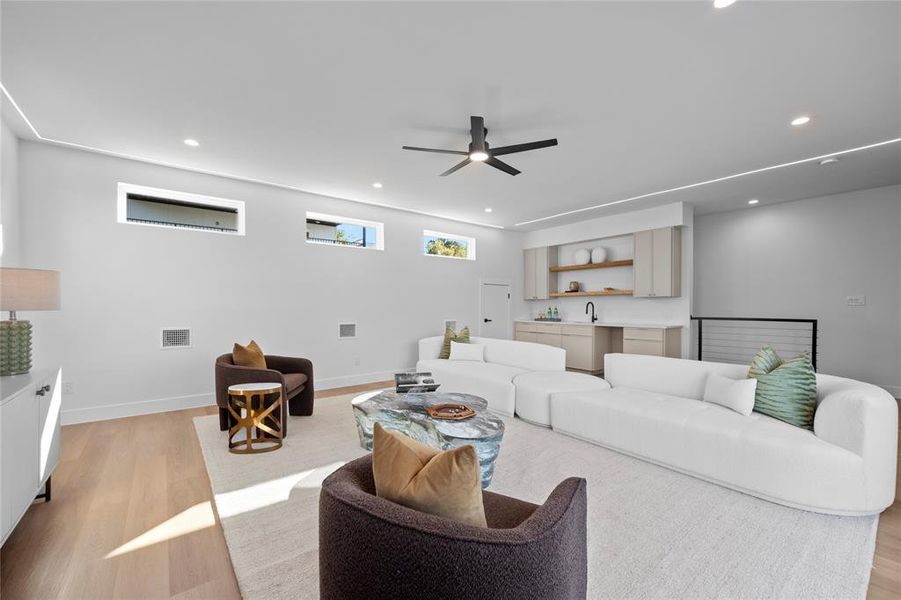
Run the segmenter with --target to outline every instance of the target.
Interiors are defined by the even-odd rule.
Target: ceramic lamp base
[[[32,368],[31,351],[32,326],[30,322],[25,320],[5,320],[0,322],[0,376],[27,374]]]

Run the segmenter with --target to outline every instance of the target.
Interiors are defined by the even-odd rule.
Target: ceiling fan
[[[464,160],[439,175],[447,176],[473,162],[482,162],[507,173],[513,176],[518,175],[520,171],[496,158],[498,156],[528,151],[558,145],[557,138],[495,148],[491,148],[486,140],[488,130],[484,127],[484,119],[480,116],[471,116],[471,133],[472,141],[469,145],[468,151],[464,151],[403,146],[403,149],[408,150],[467,156]]]

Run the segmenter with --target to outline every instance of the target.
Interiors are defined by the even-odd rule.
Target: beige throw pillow
[[[253,339],[246,347],[239,344],[235,343],[233,347],[233,363],[239,366],[249,367],[262,369],[266,369],[267,366],[263,352]]]
[[[384,429],[380,424],[376,423],[374,429],[373,458],[373,471],[377,496],[413,509],[480,527],[487,527],[482,495],[480,469],[475,448],[470,445],[446,451],[441,451],[419,442],[401,433]]]

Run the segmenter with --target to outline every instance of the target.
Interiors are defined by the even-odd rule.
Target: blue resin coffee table
[[[487,488],[491,481],[504,432],[504,421],[487,411],[487,402],[482,398],[467,394],[435,392],[398,394],[390,390],[368,393],[358,396],[352,401],[361,447],[372,451],[373,428],[376,421],[387,429],[397,430],[425,444],[444,450],[470,445],[475,446],[480,464],[482,487]],[[476,414],[468,419],[456,421],[433,419],[425,410],[430,406],[443,403],[462,404],[474,410]]]

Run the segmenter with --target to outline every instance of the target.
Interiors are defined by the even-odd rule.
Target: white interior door
[[[481,284],[480,297],[479,337],[484,337],[506,339],[510,339],[510,285],[506,283],[496,283],[484,282]]]

